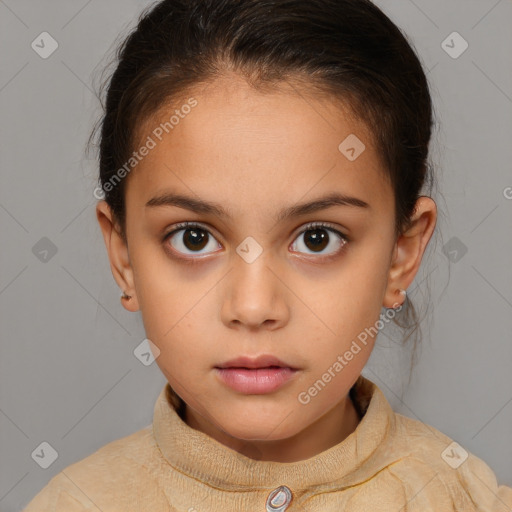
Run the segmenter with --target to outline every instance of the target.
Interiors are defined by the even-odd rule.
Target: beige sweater
[[[108,444],[86,458],[69,466],[52,478],[46,487],[29,503],[23,512],[76,512],[80,511],[125,512],[236,512],[281,511],[294,512],[369,511],[374,512],[459,511],[512,512],[512,487],[498,486],[494,473],[483,461],[457,445],[451,445],[452,440],[431,426],[393,412],[381,389],[361,375],[350,394],[363,417],[355,431],[339,444],[307,460],[291,463],[280,463],[257,460],[244,456],[189,426],[181,419],[177,396],[167,383],[157,399],[152,425]]]

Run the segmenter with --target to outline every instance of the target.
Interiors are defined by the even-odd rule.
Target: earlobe
[[[388,282],[383,303],[384,307],[391,308],[403,303],[403,295],[400,291],[408,288],[414,279],[420,266],[426,248],[435,228],[437,215],[436,203],[429,197],[421,196],[416,203],[409,227],[397,238],[388,274]]]
[[[133,273],[129,257],[128,248],[126,243],[121,236],[116,225],[112,212],[107,202],[103,200],[97,203],[96,208],[96,215],[101,229],[110,263],[112,274],[118,286],[130,299],[122,299],[121,302],[126,309],[133,312],[138,311],[139,308],[134,286]]]

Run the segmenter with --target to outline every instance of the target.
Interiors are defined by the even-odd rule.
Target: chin
[[[291,437],[297,434],[302,429],[295,423],[293,429],[286,425],[287,421],[282,419],[280,421],[263,421],[260,417],[253,420],[248,420],[244,423],[231,423],[220,426],[222,430],[232,437],[240,440],[249,442],[262,441],[280,441]]]

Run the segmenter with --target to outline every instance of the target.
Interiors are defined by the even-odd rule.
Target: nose
[[[226,278],[223,291],[223,300],[221,312],[222,321],[229,327],[245,328],[253,330],[264,327],[273,330],[285,325],[289,317],[289,307],[286,300],[288,292],[278,269],[272,264],[270,256],[263,251],[254,261],[247,260],[237,255],[234,259],[233,268]]]

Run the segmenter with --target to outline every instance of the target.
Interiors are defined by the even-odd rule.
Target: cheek
[[[141,309],[146,335],[161,350],[156,362],[171,382],[172,377],[182,382],[195,383],[204,379],[204,370],[209,368],[216,360],[212,352],[215,346],[216,341],[212,336],[212,296],[205,296],[204,288],[196,286],[182,286],[173,281],[168,285],[162,285],[161,280],[154,282],[150,278],[146,281],[141,304]]]
[[[379,237],[368,237],[358,252],[354,254],[342,278],[343,282],[341,283],[344,294],[341,300],[351,305],[353,310],[361,313],[363,321],[367,321],[379,313],[381,308],[389,271],[389,262],[387,248],[383,243],[379,243]]]
[[[314,355],[315,364],[313,368],[315,378],[319,378],[331,367],[331,372],[337,375],[332,382],[355,378],[362,369],[370,356],[377,334],[376,324],[380,317],[387,274],[386,264],[379,258],[374,258],[372,250],[365,253],[360,253],[344,267],[339,267],[330,277],[320,283],[302,282],[302,292],[297,295],[305,297],[304,302],[309,308],[300,307],[299,315],[303,318],[305,332],[316,333],[303,348]],[[342,363],[343,371],[332,369],[338,357],[347,354]]]
[[[320,282],[302,282],[302,291],[297,294],[303,298],[306,309],[300,305],[301,313],[309,317],[313,327],[323,336],[347,340],[358,335],[361,330],[374,323],[380,314],[386,280],[386,269],[382,262],[373,261],[371,265],[362,260],[330,273],[329,278]]]
[[[134,244],[137,248],[131,256],[131,261],[140,309],[148,337],[163,338],[174,327],[193,305],[193,287],[187,285],[177,266],[171,264],[163,249],[152,243],[156,247],[151,247],[149,242]]]
[[[204,386],[205,374],[209,371],[216,360],[215,356],[211,353],[214,343],[212,339],[207,337],[203,330],[193,327],[197,325],[191,314],[179,321],[179,318],[170,325],[157,319],[156,323],[165,324],[165,331],[169,332],[160,337],[154,336],[154,342],[161,350],[156,362],[169,381],[183,387],[182,393]]]

